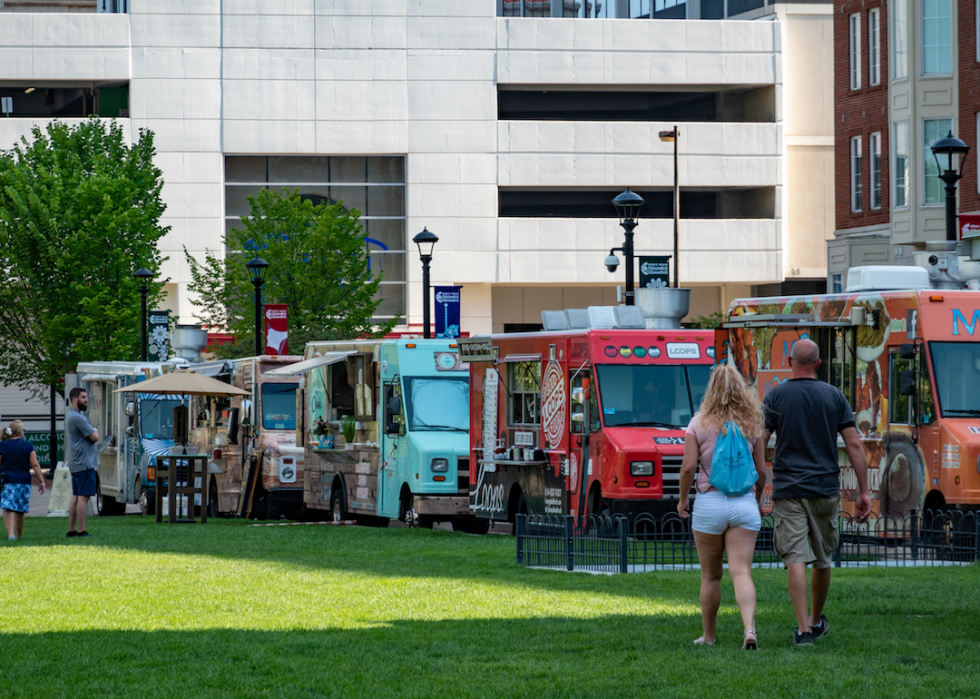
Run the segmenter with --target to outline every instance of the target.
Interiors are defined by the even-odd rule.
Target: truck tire
[[[103,495],[101,489],[101,482],[97,473],[96,478],[96,503],[95,501],[96,510],[99,516],[118,516],[125,513],[126,504],[124,500],[121,504],[116,498]]]
[[[140,495],[139,504],[143,515],[154,516],[156,513],[155,490],[151,493],[145,490],[142,490]]]
[[[336,521],[342,521],[348,519],[348,514],[345,510],[343,504],[343,492],[339,487],[335,486],[332,491],[330,503],[330,509],[332,517]]]

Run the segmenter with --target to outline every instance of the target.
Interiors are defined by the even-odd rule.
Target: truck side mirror
[[[401,407],[401,403],[398,397],[393,396],[388,400],[387,409],[390,418],[392,416],[396,416],[400,413]]]
[[[915,372],[911,370],[904,370],[899,373],[899,394],[906,396],[912,396],[915,392]]]
[[[239,420],[239,408],[231,408],[229,412],[228,439],[229,444],[238,444]]]
[[[252,415],[252,401],[247,399],[242,401],[241,408],[243,415],[241,421],[243,425],[249,425],[253,424]]]
[[[586,395],[584,387],[577,387],[571,390],[571,394],[572,402],[585,405],[584,404],[586,400]]]
[[[915,358],[916,353],[916,349],[914,344],[905,343],[900,346],[899,353],[900,358],[910,360]]]
[[[400,436],[401,427],[399,423],[395,422],[389,422],[386,427],[386,434],[390,436]]]

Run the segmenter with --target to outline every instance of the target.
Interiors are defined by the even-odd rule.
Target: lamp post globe
[[[423,337],[427,339],[431,338],[430,325],[430,273],[429,268],[435,243],[439,240],[436,235],[424,228],[423,231],[414,236],[413,241],[417,246],[423,266]]]
[[[263,340],[262,303],[262,287],[264,283],[269,263],[257,255],[245,264],[249,272],[250,278],[255,290],[255,309],[254,313],[255,325],[255,356],[263,354]]]
[[[141,299],[141,361],[147,361],[148,351],[147,306],[147,299],[148,285],[149,281],[153,279],[155,273],[145,268],[141,267],[131,275],[139,281],[139,288]]]
[[[622,249],[625,260],[625,288],[624,299],[625,305],[635,305],[634,290],[634,275],[633,236],[640,210],[644,203],[644,199],[628,188],[611,201],[619,214],[620,224],[625,230],[625,241]],[[616,268],[610,263],[611,254],[606,260],[606,266],[611,272]]]
[[[946,238],[948,242],[955,242],[957,238],[956,211],[956,184],[962,176],[962,169],[970,148],[965,142],[953,136],[950,130],[947,136],[936,141],[931,146],[939,173],[939,178],[945,183],[946,205]],[[958,170],[954,166],[954,156],[961,156]],[[940,161],[940,156],[945,156],[947,162],[945,169]]]

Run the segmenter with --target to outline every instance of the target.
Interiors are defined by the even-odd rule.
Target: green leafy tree
[[[215,353],[226,358],[254,355],[254,289],[245,263],[257,254],[269,263],[263,290],[263,303],[289,304],[289,343],[294,352],[308,341],[380,336],[390,331],[397,320],[378,323],[372,319],[379,302],[380,274],[372,276],[369,266],[365,235],[358,221],[361,212],[328,202],[315,203],[290,190],[275,191],[264,189],[255,197],[249,197],[252,213],[241,221],[242,227],[229,230],[225,237],[225,259],[209,251],[201,263],[184,250],[191,272],[190,290],[198,296],[199,308],[198,318],[207,326],[224,328],[233,335],[233,342],[216,348]]]
[[[723,323],[727,321],[728,315],[723,311],[717,311],[705,316],[698,316],[691,324],[692,328],[707,329],[714,329],[720,327]]]
[[[139,283],[131,274],[141,266],[157,273],[162,260],[157,245],[170,228],[159,225],[165,207],[160,197],[163,181],[154,163],[153,133],[141,129],[138,141],[130,147],[120,126],[93,118],[72,127],[55,120],[43,131],[37,127],[9,151],[0,152],[0,375],[5,383],[16,384],[41,396],[44,387],[58,386],[79,361],[107,359],[138,360],[141,344]],[[162,281],[148,284],[149,308],[162,297]]]

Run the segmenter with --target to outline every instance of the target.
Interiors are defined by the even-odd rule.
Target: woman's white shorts
[[[721,535],[730,527],[739,527],[758,532],[761,527],[761,516],[754,492],[750,492],[741,496],[729,497],[715,489],[704,493],[698,493],[694,500],[692,518],[692,529],[705,534]]]

